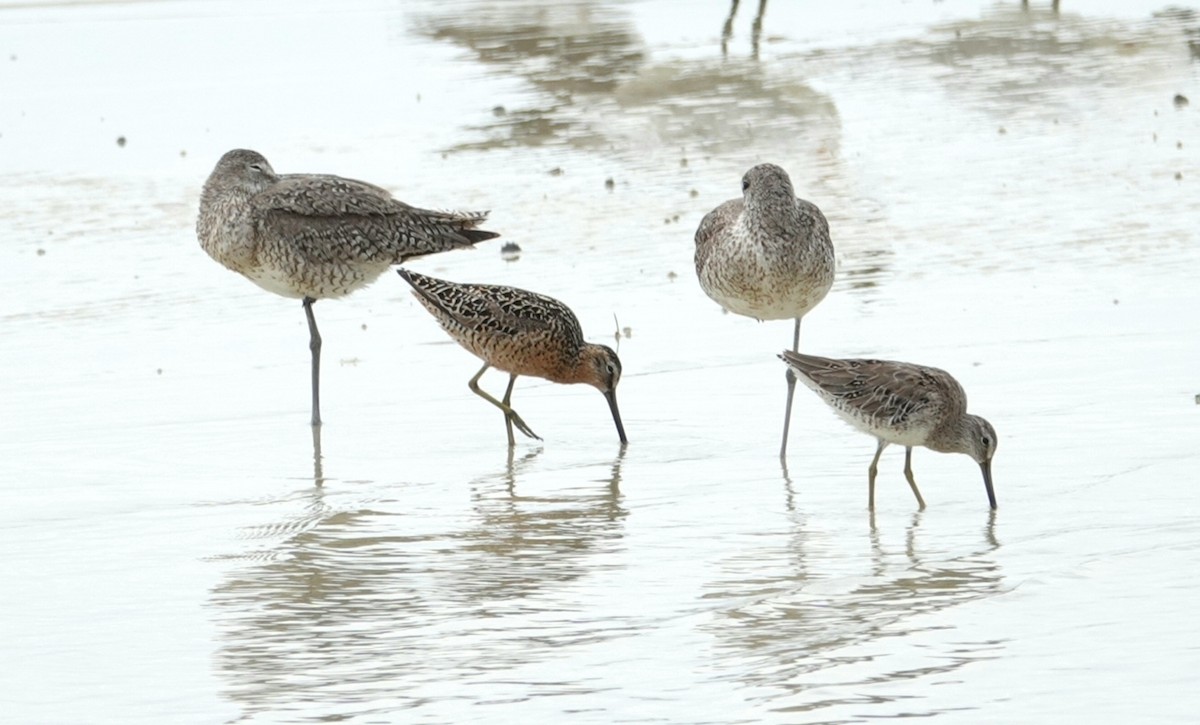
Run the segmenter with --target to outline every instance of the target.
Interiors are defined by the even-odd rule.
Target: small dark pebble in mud
[[[1182,141],[1177,141],[1177,149],[1182,149],[1183,147]]]
[[[502,105],[498,105],[493,107],[492,112],[495,117],[504,117],[507,113],[506,108]]]
[[[1185,96],[1181,94],[1175,94],[1173,101],[1176,108],[1181,108],[1185,107],[1189,105],[1189,99]]]
[[[1001,135],[1005,135],[1007,132],[1006,128],[1002,126],[1003,127],[999,127],[998,132]]]
[[[685,157],[680,159],[680,166],[683,167],[687,167],[688,165],[688,159]]]
[[[127,142],[126,137],[120,135],[116,140],[118,147],[124,147]]]
[[[552,176],[560,176],[564,173],[562,167],[556,167],[547,172]]]
[[[668,280],[673,281],[678,277],[677,273],[673,271],[668,271],[667,276]]]
[[[610,177],[605,180],[604,185],[607,190],[612,191],[615,186],[615,182],[613,178]]]
[[[689,194],[692,198],[696,198],[699,194],[698,190],[694,188],[690,190]]]
[[[186,158],[187,154],[187,150],[180,150],[179,155],[182,158]]]
[[[518,259],[522,250],[518,243],[512,242],[507,242],[501,246],[501,255],[504,260],[509,261],[514,261]]]
[[[1198,405],[1200,405],[1200,394],[1197,394],[1195,397],[1195,403]]]
[[[1180,172],[1176,172],[1175,175],[1175,180],[1182,180],[1182,173]]]
[[[44,248],[38,248],[36,251],[37,256],[45,256],[46,252]]]
[[[366,329],[367,331],[367,325],[366,323],[362,323],[361,326],[361,330],[365,331]]]
[[[157,368],[156,373],[156,374],[161,376],[163,372],[162,368]]]

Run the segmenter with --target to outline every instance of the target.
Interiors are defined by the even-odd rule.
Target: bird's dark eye
[[[748,190],[750,186],[750,182],[748,180],[744,179],[743,178],[742,185],[742,190],[744,191]]]
[[[982,438],[982,442],[986,448],[990,446],[992,441],[990,437],[986,435],[985,434]]]
[[[262,172],[263,170],[262,166],[257,163],[253,163],[249,165],[250,169],[258,172]]]

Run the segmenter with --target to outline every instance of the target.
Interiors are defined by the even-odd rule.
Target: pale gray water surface
[[[1200,416],[1200,196],[1197,192],[1200,15],[1179,2],[1035,2],[770,2],[755,32],[756,1],[744,0],[724,39],[729,3],[668,0],[613,2],[238,2],[0,3],[0,351],[0,439],[5,503],[0,513],[0,712],[12,723],[538,722],[787,723],[930,717],[943,722],[1188,722],[1197,712]],[[325,340],[324,427],[318,460],[308,426],[308,336],[300,303],[266,294],[204,256],[192,230],[200,185],[221,153],[239,145],[264,152],[279,171],[331,172],[373,180],[417,205],[493,209],[490,226],[524,247],[519,261],[503,261],[498,242],[413,263],[433,275],[530,287],[567,300],[594,341],[619,342],[626,372],[618,392],[631,443],[623,454],[599,393],[522,379],[513,400],[545,443],[522,441],[509,459],[500,415],[465,387],[478,363],[448,340],[396,278],[316,308]],[[790,326],[725,315],[700,292],[692,271],[692,233],[705,211],[738,194],[741,172],[760,161],[778,162],[829,217],[840,264],[834,292],[805,320],[800,349],[828,355],[890,357],[949,368],[1000,432],[994,517],[972,461],[918,450],[914,466],[930,508],[917,514],[896,449],[884,455],[875,517],[866,512],[866,469],[874,447],[800,390],[787,471],[776,458]]]

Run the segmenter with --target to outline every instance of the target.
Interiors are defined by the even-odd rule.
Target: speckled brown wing
[[[487,218],[487,212],[454,212],[419,209],[393,198],[386,190],[368,183],[331,175],[294,174],[282,176],[270,187],[251,198],[254,229],[262,237],[288,240],[305,257],[315,262],[327,263],[339,260],[397,263],[420,256],[469,246],[500,235],[473,228]]]
[[[733,199],[723,203],[705,215],[697,229],[695,236],[695,248],[694,261],[697,275],[701,274],[716,242],[736,220],[743,210],[744,204],[743,199]]]
[[[811,202],[797,197],[795,203],[801,219],[801,223],[808,228],[809,234],[828,240],[830,232],[827,219],[818,207]],[[832,260],[832,245],[829,245],[830,256]]]
[[[575,315],[565,304],[551,297],[508,286],[456,283],[419,274],[406,269],[399,269],[399,273],[411,285],[442,325],[454,338],[517,338],[528,335],[540,335],[552,332],[558,342],[577,348],[584,344],[581,327]]]
[[[936,411],[940,417],[952,417],[961,414],[965,408],[965,394],[952,376],[940,369],[900,362],[865,359],[832,359],[789,352],[784,355],[788,364],[810,381],[831,406],[851,413],[873,427],[902,428],[925,422],[925,418]]]

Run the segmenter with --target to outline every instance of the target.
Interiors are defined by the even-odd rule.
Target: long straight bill
[[[619,412],[615,393],[615,389],[603,393],[609,405],[618,433],[621,443],[625,444],[628,442]]]
[[[980,464],[987,493],[991,509],[997,509],[997,504],[994,491],[990,465],[990,460]]]

